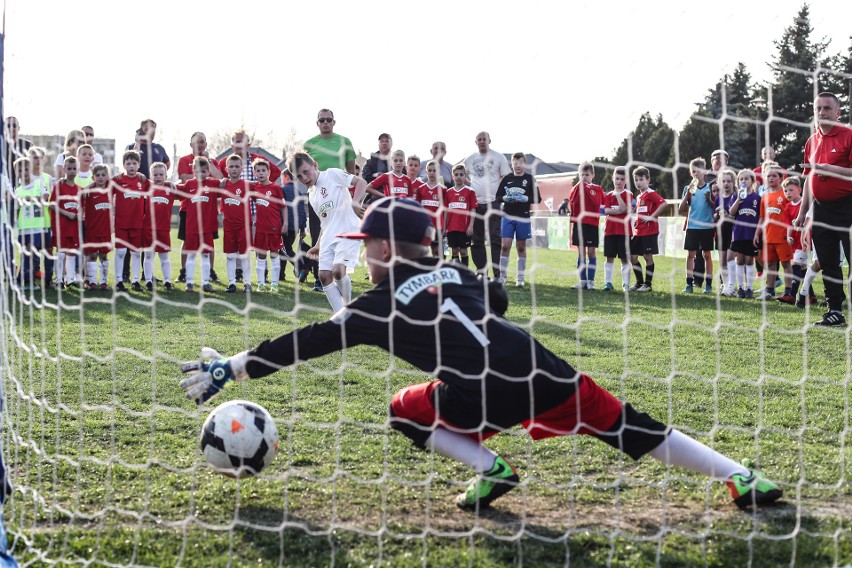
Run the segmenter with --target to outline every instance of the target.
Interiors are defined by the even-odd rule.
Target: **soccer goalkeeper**
[[[521,423],[534,440],[577,433],[591,435],[637,459],[647,454],[663,463],[681,466],[726,483],[736,504],[742,507],[775,501],[783,495],[781,489],[758,471],[739,464],[699,442],[620,401],[503,317],[509,302],[501,285],[479,281],[470,270],[428,256],[433,227],[427,212],[414,200],[385,198],[373,203],[361,223],[361,232],[341,235],[346,238],[364,239],[371,280],[377,286],[335,314],[330,321],[314,324],[260,344],[256,348],[225,359],[209,347],[202,350],[202,359],[181,366],[188,376],[181,384],[188,397],[200,404],[217,395],[229,382],[267,376],[284,367],[360,344],[379,346],[420,369],[436,376],[437,380],[409,386],[396,393],[390,404],[390,424],[421,448],[429,448],[472,467],[477,475],[455,502],[464,509],[484,507],[519,484],[518,473],[508,461],[483,445],[485,439]]]

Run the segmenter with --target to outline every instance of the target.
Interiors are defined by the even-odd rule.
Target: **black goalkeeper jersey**
[[[478,425],[484,420],[498,428],[510,427],[558,405],[575,393],[580,375],[566,362],[549,351],[527,333],[498,314],[490,306],[500,304],[485,297],[498,289],[485,285],[467,268],[430,258],[400,263],[372,290],[362,295],[328,321],[315,324],[264,342],[250,352],[247,370],[250,377],[266,376],[286,366],[361,344],[377,346],[440,379],[446,385],[441,390],[442,415],[454,417],[458,426]]]
[[[517,177],[514,173],[510,173],[502,178],[499,183],[497,192],[495,198],[495,202],[502,204],[504,213],[512,217],[525,218],[530,218],[530,213],[531,205],[540,202],[540,196],[535,183],[534,177],[529,172]],[[527,202],[505,202],[503,198],[507,195],[516,197],[525,195],[527,198]]]

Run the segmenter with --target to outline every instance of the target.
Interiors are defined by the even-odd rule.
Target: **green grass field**
[[[268,378],[237,384],[216,401],[244,398],[260,403],[276,417],[281,435],[280,455],[260,477],[236,481],[213,473],[202,463],[197,444],[201,424],[211,408],[198,409],[182,397],[177,363],[197,357],[201,345],[232,353],[329,315],[326,299],[306,284],[294,292],[292,271],[279,295],[226,295],[221,284],[213,294],[161,293],[133,293],[113,299],[112,293],[36,292],[50,304],[43,309],[7,293],[4,353],[7,406],[2,440],[16,490],[4,512],[13,552],[20,561],[33,565],[270,566],[558,566],[780,566],[834,566],[852,562],[850,463],[850,330],[814,329],[805,324],[818,316],[788,306],[681,293],[683,260],[658,259],[654,294],[632,295],[572,291],[574,258],[563,252],[532,250],[530,287],[510,290],[509,318],[623,399],[737,459],[752,457],[787,493],[782,503],[756,512],[741,512],[731,503],[725,486],[647,459],[635,462],[591,438],[569,437],[533,443],[518,429],[489,441],[520,469],[524,484],[477,517],[457,510],[451,502],[471,473],[446,458],[419,451],[385,425],[392,392],[426,376],[381,351],[362,347],[299,365]],[[356,294],[368,288],[361,267],[353,278]],[[223,257],[219,254],[217,271],[224,276]]]

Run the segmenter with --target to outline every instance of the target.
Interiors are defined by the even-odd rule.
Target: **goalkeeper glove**
[[[243,352],[229,358],[226,358],[213,349],[204,346],[199,360],[187,362],[181,365],[181,370],[187,377],[180,384],[188,399],[193,400],[200,405],[218,395],[228,383],[234,381],[238,382],[248,378],[245,368],[247,360],[247,352]]]

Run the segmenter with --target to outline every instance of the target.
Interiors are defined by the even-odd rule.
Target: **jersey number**
[[[490,344],[489,340],[482,332],[451,298],[445,298],[440,307],[440,311],[443,313],[451,312],[456,318],[473,336],[482,346],[486,346]]]

